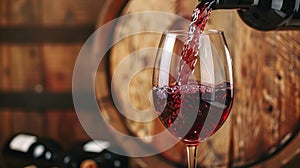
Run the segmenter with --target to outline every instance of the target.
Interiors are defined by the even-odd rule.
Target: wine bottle
[[[260,30],[265,30],[263,31],[279,29],[283,30],[290,29],[300,29],[300,0],[203,0],[206,1],[214,1],[213,9],[238,9],[238,13],[241,19],[249,26],[255,29]]]
[[[65,167],[70,168],[108,168],[106,167],[113,168],[127,168],[128,166],[128,157],[116,154],[110,151],[109,150],[110,146],[109,142],[106,141],[96,140],[86,142],[82,143],[77,143],[74,145],[67,151],[68,155],[66,155],[64,159],[64,163]]]
[[[48,138],[39,137],[31,134],[20,133],[15,135],[10,139],[8,141],[5,145],[2,151],[2,156],[6,166],[10,168],[18,168],[32,166],[44,168],[58,167],[61,165],[64,155],[62,151],[62,147],[55,141]]]

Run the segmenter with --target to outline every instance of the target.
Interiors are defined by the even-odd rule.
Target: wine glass
[[[185,144],[187,148],[188,164],[188,168],[196,168],[197,164],[197,148],[199,144],[207,139],[215,133],[224,123],[228,117],[232,106],[233,98],[233,84],[232,61],[227,46],[223,32],[218,30],[208,30],[198,34],[193,34],[193,44],[187,42],[187,31],[183,30],[166,31],[162,34],[153,69],[152,92],[154,106],[162,123],[169,131],[173,135]],[[181,56],[185,54],[185,57]]]

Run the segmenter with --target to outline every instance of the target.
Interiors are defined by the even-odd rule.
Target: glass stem
[[[188,146],[186,147],[187,149],[188,165],[188,168],[197,168],[197,145],[193,145],[195,146]]]

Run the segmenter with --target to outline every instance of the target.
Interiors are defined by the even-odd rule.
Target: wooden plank
[[[13,110],[11,111],[13,120],[12,125],[12,132],[15,133],[22,132],[29,133],[37,135],[44,135],[46,126],[45,117],[46,116],[42,113],[29,112],[25,112],[20,110]]]
[[[8,8],[8,0],[1,0],[0,3],[0,24],[1,26],[6,25],[7,25],[8,20],[7,22]]]
[[[72,85],[72,79],[73,69],[75,65],[75,61],[79,52],[81,48],[82,43],[79,43],[75,44],[52,44],[54,45],[48,44],[43,46],[44,55],[43,58],[43,63],[44,67],[43,68],[45,72],[45,90],[48,91],[60,92],[65,91],[71,91]]]
[[[16,91],[32,90],[34,91],[36,86],[37,88],[38,86],[43,84],[42,60],[41,56],[42,52],[39,46],[37,45],[28,46],[24,46],[12,45],[9,50],[10,50],[10,54],[6,56],[9,57],[10,61],[10,72],[12,82],[11,84],[11,88],[9,89]]]
[[[2,44],[0,44],[0,79],[1,77],[0,86],[0,90],[5,90],[9,88],[10,84],[10,68],[9,70],[10,63],[10,59],[5,55],[8,55],[9,49],[8,45]]]
[[[25,0],[21,1],[6,1],[8,2],[7,9],[8,10],[7,21],[8,25],[34,25],[39,23],[40,21],[40,15],[41,13],[39,9],[40,9],[41,1],[39,0]]]
[[[41,6],[40,10],[41,14],[41,24],[45,26],[62,25],[74,25],[72,26],[83,24],[88,24],[95,23],[98,17],[98,15],[101,10],[104,3],[107,3],[103,0],[84,0],[86,1],[78,0],[67,0],[54,2],[50,0],[42,0],[41,2]]]

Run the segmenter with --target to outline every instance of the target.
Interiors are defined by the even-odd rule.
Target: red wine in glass
[[[170,128],[169,131],[175,136],[185,143],[191,145],[198,145],[200,142],[205,140],[216,132],[221,127],[228,117],[232,104],[232,86],[227,82],[214,86],[202,85],[198,84],[176,85],[172,87],[167,86],[165,87],[153,89],[153,98],[156,111],[159,112],[159,117],[166,128]],[[197,113],[196,117],[191,116],[195,112]],[[186,128],[187,124],[185,123],[193,123],[187,126],[191,128]]]

